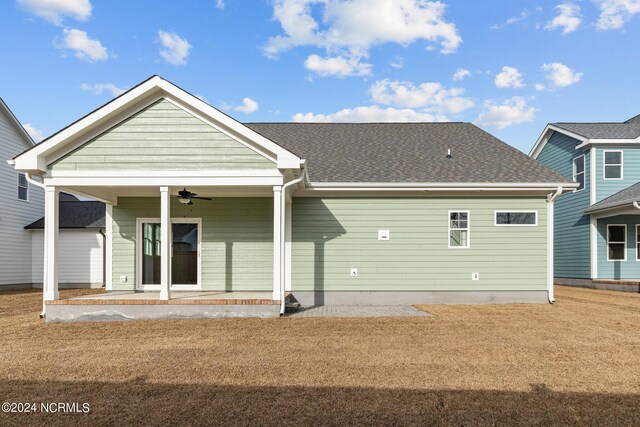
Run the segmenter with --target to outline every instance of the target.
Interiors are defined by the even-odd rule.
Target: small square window
[[[623,179],[623,151],[603,151],[603,158],[604,170],[603,172],[605,180],[612,179]]]

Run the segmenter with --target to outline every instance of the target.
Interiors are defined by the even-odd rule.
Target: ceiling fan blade
[[[207,197],[198,197],[192,196],[191,199],[209,200],[213,200],[211,198]]]

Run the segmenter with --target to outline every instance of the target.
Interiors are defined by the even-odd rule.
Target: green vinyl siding
[[[554,132],[537,158],[539,162],[558,173],[562,174],[569,179],[573,179],[573,158],[585,155],[585,186],[583,190],[561,194],[555,202],[554,207],[555,214],[554,223],[554,273],[555,277],[580,278],[589,278],[591,274],[590,269],[590,218],[582,212],[590,205],[591,168],[590,151],[575,150],[576,146],[580,141],[560,133]]]
[[[597,237],[598,273],[598,279],[628,280],[632,279],[636,280],[640,279],[640,261],[637,261],[636,238],[636,225],[640,225],[640,215],[619,215],[598,220],[597,227],[598,232]],[[626,261],[607,261],[608,250],[607,243],[607,225],[610,224],[626,225]]]
[[[638,147],[621,146],[617,147],[596,148],[596,183],[596,203],[640,181],[640,150]],[[623,179],[619,180],[605,180],[603,174],[603,165],[604,151],[623,151]]]
[[[93,139],[50,165],[50,170],[176,170],[263,169],[275,168],[275,163],[204,122],[167,100],[160,100]]]
[[[196,200],[192,206],[181,205],[175,197],[171,199],[171,218],[201,218],[202,224],[201,260],[202,266],[202,290],[239,291],[271,291],[273,280],[273,198],[216,198],[211,201]],[[135,289],[136,273],[136,218],[160,218],[160,199],[146,197],[120,197],[117,205],[113,209],[113,290],[131,290]],[[121,284],[119,278],[124,275],[128,277],[127,283]]]
[[[438,198],[295,198],[293,202],[292,242],[292,291],[377,291],[464,290],[546,290],[547,256],[547,205],[544,198],[489,197],[465,198],[446,197]],[[469,211],[470,249],[448,249],[448,211]],[[538,210],[538,227],[504,227],[494,225],[494,210]],[[379,229],[389,230],[391,238],[387,241],[378,240]],[[480,281],[471,281],[472,271],[480,274]],[[350,277],[351,268],[358,268],[358,277]]]

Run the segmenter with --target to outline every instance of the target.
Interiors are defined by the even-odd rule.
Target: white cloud
[[[391,81],[386,79],[374,83],[370,89],[371,98],[375,103],[386,105],[409,108],[419,108],[421,113],[436,113],[445,114],[450,113],[454,114],[459,113],[475,105],[470,99],[460,96],[464,93],[464,89],[458,88],[445,89],[440,83],[431,82],[423,83],[416,87],[412,82]]]
[[[533,121],[538,110],[532,107],[527,106],[525,99],[521,97],[516,96],[505,100],[499,104],[492,101],[486,101],[484,104],[485,109],[474,122],[481,126],[487,126],[494,127],[501,129],[517,124]]]
[[[299,46],[314,46],[325,50],[328,57],[336,57],[336,53],[348,62],[354,58],[367,57],[370,47],[388,43],[396,43],[404,45],[420,40],[439,44],[441,53],[450,53],[456,50],[462,41],[455,25],[444,18],[446,5],[438,1],[414,0],[276,0],[274,7],[274,19],[280,23],[284,34],[271,37],[263,47],[264,54],[269,57],[275,57],[281,53]]]
[[[496,86],[499,88],[521,88],[525,85],[522,80],[522,75],[518,69],[513,67],[504,66],[499,74],[497,74],[494,81]]]
[[[360,58],[355,56],[347,57],[338,56],[334,57],[321,58],[320,56],[313,54],[307,58],[304,64],[307,69],[321,76],[335,76],[339,77],[356,76],[370,75],[372,64],[360,62]]]
[[[518,16],[514,16],[507,19],[504,23],[493,25],[489,28],[495,30],[502,29],[508,26],[524,20],[531,14],[528,10],[523,10]]]
[[[164,60],[173,65],[184,65],[192,47],[186,39],[182,38],[174,32],[167,32],[160,30],[158,34],[160,42],[163,47],[160,51],[160,54]]]
[[[599,0],[600,15],[595,27],[600,30],[619,29],[636,14],[640,13],[640,0]]]
[[[555,8],[559,11],[559,15],[556,16],[544,27],[549,30],[562,29],[562,35],[576,31],[582,22],[579,5],[568,2],[556,5]]]
[[[251,98],[246,97],[242,99],[242,104],[237,106],[231,106],[226,104],[221,107],[226,110],[231,110],[241,112],[247,114],[253,113],[259,109],[259,104]]]
[[[225,4],[224,0],[216,0],[215,5],[215,7],[221,10],[224,10],[225,6]]]
[[[37,143],[43,140],[45,136],[43,132],[35,128],[32,124],[26,123],[23,126],[24,128],[34,141]]]
[[[115,97],[125,92],[126,90],[125,88],[121,88],[111,83],[95,83],[97,84],[81,83],[80,88],[84,91],[92,92],[97,95],[100,95],[105,92],[111,93],[110,94]]]
[[[583,73],[578,72],[561,63],[546,63],[542,66],[542,70],[546,73],[545,77],[556,87],[566,87],[574,84],[580,81],[583,75]]]
[[[399,69],[403,68],[405,64],[404,62],[404,58],[400,56],[396,56],[392,61],[390,61],[389,65],[394,68]]]
[[[17,0],[18,7],[44,19],[49,22],[55,25],[62,25],[64,18],[69,17],[77,20],[84,21],[90,17],[92,10],[92,5],[89,0]]]
[[[544,84],[540,83],[536,83],[534,86],[535,90],[538,91],[543,91],[547,88],[546,87]]]
[[[471,72],[468,70],[459,67],[453,75],[452,78],[455,81],[460,81],[470,76],[471,76]]]
[[[98,40],[92,39],[88,36],[86,32],[76,29],[63,29],[63,41],[55,43],[56,47],[60,49],[71,50],[77,58],[90,61],[90,62],[103,61],[108,59],[109,55],[106,48]]]
[[[446,117],[439,116],[427,113],[422,113],[412,109],[382,108],[378,106],[361,106],[351,109],[344,109],[331,114],[298,113],[294,115],[293,121],[298,122],[317,122],[321,123],[344,122],[420,122],[447,121]]]

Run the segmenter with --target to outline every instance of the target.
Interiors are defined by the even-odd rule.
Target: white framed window
[[[623,180],[623,150],[603,150],[603,180]]]
[[[538,211],[534,210],[528,211],[520,210],[518,211],[494,211],[495,216],[494,221],[495,219],[494,226],[538,226]]]
[[[636,224],[635,228],[636,234],[636,261],[640,261],[640,224]]]
[[[17,178],[17,196],[18,200],[27,201],[29,200],[28,197],[29,184],[24,173],[18,173]]]
[[[448,248],[470,248],[470,218],[469,211],[448,211]]]
[[[577,189],[573,192],[583,190],[585,186],[585,155],[580,156],[573,159],[573,181],[578,183],[579,185]]]
[[[622,224],[609,224],[607,227],[607,261],[626,261],[626,225]]]

